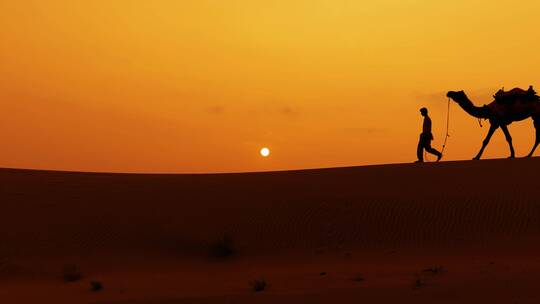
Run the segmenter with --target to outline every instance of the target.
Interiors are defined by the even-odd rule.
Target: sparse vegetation
[[[103,284],[101,282],[97,281],[91,281],[90,284],[91,288],[91,292],[92,291],[96,292],[102,290],[103,288]]]
[[[258,279],[251,282],[250,281],[250,285],[253,291],[257,292],[261,292],[265,290],[267,285],[266,281],[263,279]]]
[[[420,276],[418,274],[415,278],[414,284],[413,287],[415,289],[419,289],[425,286],[426,284],[425,280]]]
[[[216,258],[226,258],[232,256],[235,252],[232,239],[227,235],[225,235],[225,236],[216,242],[210,245],[209,250],[210,256]]]
[[[82,274],[79,267],[75,264],[71,264],[69,265],[64,266],[63,271],[63,278],[65,282],[75,282],[81,279],[82,278]]]
[[[428,267],[421,272],[425,273],[429,273],[435,275],[439,274],[443,272],[443,268],[440,266],[430,266],[432,267]]]

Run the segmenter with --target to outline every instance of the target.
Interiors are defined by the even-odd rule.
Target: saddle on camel
[[[500,90],[493,96],[496,102],[501,103],[512,103],[517,100],[521,100],[526,102],[531,101],[539,101],[540,97],[536,93],[531,85],[528,90],[524,90],[520,88],[515,88],[509,91],[504,91],[504,88]]]

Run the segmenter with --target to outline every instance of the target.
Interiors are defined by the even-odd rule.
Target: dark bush
[[[253,291],[257,292],[261,292],[265,290],[267,285],[266,281],[263,279],[258,279],[251,282],[250,283],[251,286]]]
[[[413,287],[415,289],[419,289],[425,286],[426,284],[425,280],[420,276],[416,276]]]
[[[209,252],[211,257],[218,258],[226,258],[232,256],[235,252],[232,239],[228,236],[226,234],[223,238],[217,241],[209,246]]]
[[[443,272],[443,268],[440,266],[431,266],[426,268],[421,272],[425,273],[429,273],[435,275],[439,274]]]
[[[91,281],[90,284],[91,288],[91,292],[92,291],[96,292],[102,290],[103,288],[103,284],[101,282],[97,281]]]
[[[77,265],[71,264],[69,265],[64,266],[63,271],[63,278],[65,282],[75,282],[81,279],[82,278],[82,274],[79,267]]]

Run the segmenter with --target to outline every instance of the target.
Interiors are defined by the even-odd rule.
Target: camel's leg
[[[527,156],[527,157],[531,157],[534,153],[536,149],[540,143],[540,117],[535,119],[534,120],[534,125],[536,132],[536,136],[535,143],[531,151]]]
[[[515,158],[515,153],[514,148],[512,142],[512,138],[507,127],[507,125],[502,125],[500,126],[502,130],[509,145],[511,154],[509,158]]]
[[[481,157],[492,136],[499,126],[492,124],[491,124],[487,135],[483,142],[483,143],[482,147],[478,153],[473,159],[475,160],[479,160]]]

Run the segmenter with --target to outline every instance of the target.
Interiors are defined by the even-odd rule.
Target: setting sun
[[[270,151],[269,149],[265,147],[266,148],[262,148],[260,151],[260,154],[264,157],[268,157],[270,155]]]

